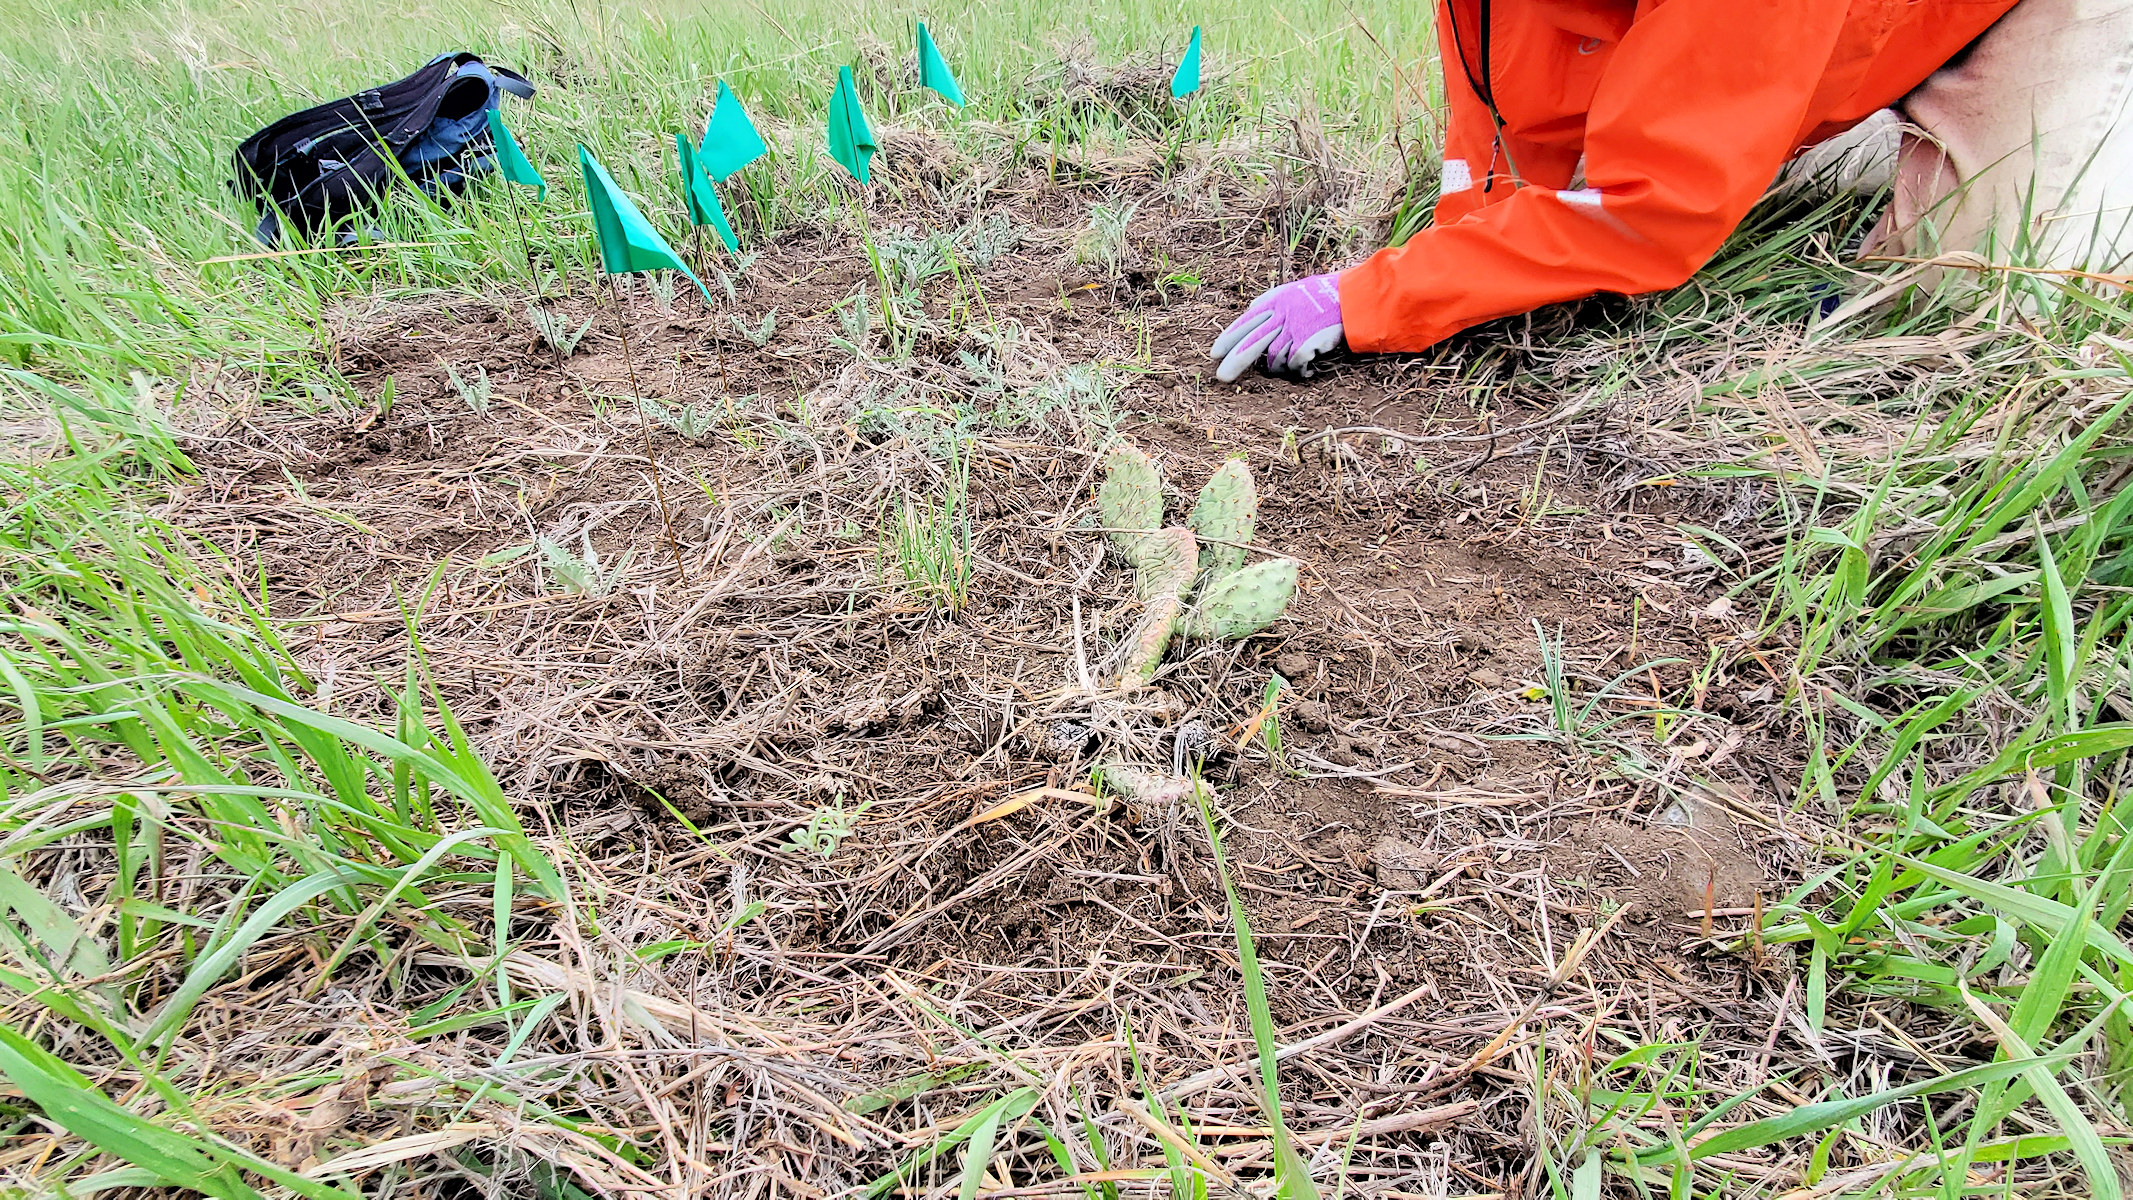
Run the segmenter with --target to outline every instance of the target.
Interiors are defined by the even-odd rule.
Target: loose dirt
[[[163,515],[216,539],[296,630],[290,649],[345,709],[381,713],[415,651],[523,809],[600,864],[587,887],[631,915],[625,937],[726,945],[697,967],[665,959],[637,987],[710,988],[765,1015],[801,997],[857,1020],[897,982],[981,1006],[993,1040],[1067,1047],[1111,1038],[1124,1010],[1153,1077],[1170,1081],[1245,1052],[1232,937],[1197,806],[1077,792],[1106,761],[1169,774],[1190,742],[1218,787],[1228,856],[1290,1041],[1414,992],[1424,997],[1289,1071],[1304,1125],[1465,1097],[1475,1106],[1386,1140],[1380,1182],[1419,1179],[1423,1147],[1456,1138],[1474,1189],[1515,1190],[1487,1164],[1520,1161],[1520,1059],[1547,1020],[1631,1022],[1656,1040],[1707,1030],[1761,1042],[1784,990],[1754,954],[1713,953],[1790,877],[1805,844],[1787,821],[1788,749],[1764,716],[1775,677],[1679,525],[1736,526],[1757,498],[1692,476],[1620,411],[1519,386],[1461,384],[1453,366],[1505,344],[1465,341],[1433,357],[1337,361],[1318,380],[1214,382],[1204,348],[1227,319],[1290,262],[1264,222],[1207,216],[1149,180],[1116,260],[1085,261],[1092,203],[1122,203],[1116,179],[1105,189],[1028,180],[971,205],[875,211],[874,230],[966,229],[965,263],[926,278],[891,329],[875,272],[848,229],[792,232],[773,241],[717,302],[631,280],[619,302],[578,274],[544,305],[585,338],[560,365],[514,297],[450,295],[334,315],[338,362],[360,402],[307,413],[239,408],[194,450],[201,472]],[[1284,621],[1240,644],[1182,643],[1152,689],[1115,694],[1105,665],[1137,614],[1128,575],[1093,528],[1097,452],[1110,436],[1129,437],[1163,462],[1175,521],[1206,474],[1241,455],[1260,481],[1259,544],[1305,562],[1301,593]],[[968,579],[962,600],[910,580],[899,566],[898,533],[950,530]],[[1275,671],[1287,679],[1270,754],[1261,701]],[[967,472],[967,542],[943,506]],[[893,1077],[899,1055],[869,1050],[853,1069]],[[862,330],[849,300],[862,286],[877,299]],[[680,425],[640,421],[635,391]],[[728,920],[751,900],[768,908],[736,934]],[[971,239],[1013,240],[977,266]],[[567,591],[572,568],[614,583]]]

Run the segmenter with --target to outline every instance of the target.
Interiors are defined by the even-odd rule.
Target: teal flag
[[[685,134],[675,134],[683,195],[692,225],[711,225],[730,251],[738,252],[739,243],[725,216],[714,184],[702,169],[700,156],[691,147]]]
[[[1171,94],[1177,98],[1182,98],[1199,90],[1202,86],[1201,71],[1201,56],[1202,29],[1196,25],[1191,32],[1189,45],[1174,74],[1171,84]]]
[[[952,72],[930,35],[925,24],[921,21],[917,26],[918,80],[921,87],[930,88],[949,103],[959,108],[964,107],[965,99]]]
[[[498,110],[490,108],[487,112],[487,122],[494,146],[500,172],[506,181],[515,184],[537,188],[537,200],[544,200],[546,183],[523,153],[514,136],[504,123]]]
[[[578,148],[592,219],[606,274],[675,269],[689,277],[703,293],[708,304],[713,302],[707,288],[649,223],[628,196],[620,190],[606,170],[581,143]]]
[[[838,82],[830,102],[828,121],[828,145],[831,156],[863,184],[869,181],[868,164],[877,147],[862,110],[849,66],[840,66]]]
[[[767,152],[767,147],[739,99],[724,82],[720,81],[714,106],[698,154],[701,165],[712,180],[721,182]]]

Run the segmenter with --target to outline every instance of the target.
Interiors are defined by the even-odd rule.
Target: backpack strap
[[[536,86],[522,75],[510,69],[492,64],[486,64],[495,77],[495,82],[500,89],[520,99],[531,99],[536,91]]]
[[[521,99],[531,99],[537,89],[525,76],[513,70],[488,62],[473,52],[461,52],[441,54],[431,60],[429,65],[449,59],[454,63],[455,73],[469,64],[479,64],[491,74],[496,87]]]

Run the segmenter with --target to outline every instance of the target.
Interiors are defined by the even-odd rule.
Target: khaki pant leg
[[[1891,210],[1884,220],[1879,249],[1904,255],[1974,250],[1994,261],[2067,269],[2111,270],[2133,260],[2133,0],[2022,0],[1962,55],[1924,81],[1900,106],[1909,123],[1898,158]]]

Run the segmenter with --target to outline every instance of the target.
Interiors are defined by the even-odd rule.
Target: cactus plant
[[[1154,462],[1142,451],[1129,445],[1121,445],[1110,454],[1106,477],[1098,492],[1097,500],[1100,513],[1114,543],[1129,561],[1139,565],[1141,543],[1145,533],[1157,529],[1162,519],[1161,475]]]
[[[1170,526],[1144,535],[1138,547],[1139,555],[1136,561],[1135,586],[1137,598],[1146,601],[1161,595],[1174,595],[1181,598],[1189,594],[1198,572],[1198,546],[1192,530]]]
[[[1127,689],[1149,682],[1159,667],[1183,608],[1182,600],[1175,593],[1156,596],[1147,602],[1141,623],[1137,626],[1120,674],[1119,685]]]
[[[1141,556],[1135,574],[1136,594],[1147,606],[1123,669],[1123,680],[1130,684],[1144,683],[1153,676],[1169,643],[1184,605],[1183,601],[1197,573],[1197,544],[1191,530],[1172,527],[1143,536],[1139,547]]]
[[[1197,792],[1212,800],[1215,788],[1206,782],[1183,776],[1170,775],[1116,760],[1103,763],[1102,774],[1105,789],[1129,800],[1145,805],[1166,807],[1181,800],[1192,799]]]
[[[1214,587],[1223,577],[1241,568],[1255,529],[1257,499],[1253,479],[1243,459],[1233,459],[1218,469],[1202,489],[1186,523],[1201,540],[1199,563],[1201,573],[1207,576],[1207,587]]]
[[[1300,565],[1294,559],[1278,559],[1248,567],[1242,565],[1255,530],[1257,497],[1250,471],[1240,459],[1224,464],[1202,490],[1187,521],[1190,527],[1162,527],[1162,479],[1158,467],[1145,453],[1127,444],[1112,450],[1097,500],[1102,519],[1115,545],[1135,569],[1135,593],[1146,607],[1126,653],[1118,685],[1129,690],[1152,679],[1174,634],[1234,640],[1248,636],[1278,620],[1294,593]],[[1197,584],[1200,598],[1190,602]]]
[[[1196,606],[1183,623],[1183,633],[1192,637],[1232,640],[1240,639],[1267,627],[1280,617],[1293,596],[1298,579],[1299,561],[1285,558],[1260,563],[1234,571],[1208,585]]]

